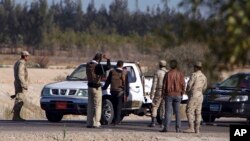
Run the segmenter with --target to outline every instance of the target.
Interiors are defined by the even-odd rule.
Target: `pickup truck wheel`
[[[48,121],[53,122],[60,122],[62,120],[63,116],[63,115],[58,113],[46,111],[46,116],[48,120]]]
[[[202,118],[204,122],[214,122],[215,120],[215,116],[209,115],[202,115]]]
[[[102,108],[101,123],[101,124],[106,125],[111,124],[114,116],[114,111],[112,103],[109,99],[104,99],[103,101]]]

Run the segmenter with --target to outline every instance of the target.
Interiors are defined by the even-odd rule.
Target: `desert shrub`
[[[192,71],[193,73],[193,64],[197,61],[202,61],[204,65],[208,62],[205,61],[205,56],[209,51],[208,47],[205,45],[197,43],[188,43],[180,46],[175,47],[166,49],[165,54],[165,59],[168,61],[172,60],[170,59],[175,59],[178,61],[178,65],[181,70],[187,75],[189,75]]]
[[[32,61],[28,61],[27,63],[27,67],[30,68],[40,68],[40,64],[36,63]]]
[[[1,119],[7,120],[5,119],[10,120],[12,117],[12,107],[10,106],[5,106],[7,107],[4,106],[2,110],[0,111],[0,115],[2,112],[2,116]]]
[[[48,57],[35,57],[33,61],[34,63],[39,64],[39,67],[42,68],[48,68],[48,66],[50,61]]]
[[[62,81],[66,79],[67,78],[63,75],[59,75],[55,77],[54,80],[55,81]]]
[[[10,65],[6,65],[0,64],[0,68],[10,68]]]

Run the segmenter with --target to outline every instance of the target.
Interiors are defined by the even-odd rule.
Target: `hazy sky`
[[[163,5],[162,0],[138,0],[139,4],[139,9],[142,11],[146,11],[147,6],[152,7],[157,7],[159,5],[162,9]],[[98,10],[103,3],[108,9],[109,4],[110,5],[113,0],[95,0],[95,5]],[[178,4],[180,0],[169,0],[169,6],[171,9],[173,8],[177,10],[178,9],[177,4]],[[130,11],[135,11],[135,0],[128,0],[128,6]],[[82,0],[84,10],[86,10],[86,8],[88,5],[92,0]],[[27,2],[29,3],[37,0],[15,0],[17,4],[18,3],[23,3]],[[48,0],[49,3],[52,3],[52,0]],[[54,0],[56,2],[61,0]]]

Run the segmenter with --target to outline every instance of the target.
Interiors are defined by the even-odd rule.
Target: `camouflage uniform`
[[[22,106],[25,105],[26,101],[27,101],[25,95],[27,91],[28,87],[28,73],[26,65],[26,61],[23,59],[21,59],[17,61],[14,66],[14,74],[15,82],[14,80],[15,92],[15,101],[13,109],[13,120],[23,120],[25,119],[21,118],[20,114]],[[29,53],[24,51],[23,50],[22,55],[27,55],[28,57]]]
[[[159,107],[164,107],[162,106],[165,100],[162,100],[162,93],[163,81],[165,74],[167,71],[166,66],[166,62],[163,60],[162,59],[159,63],[159,64],[161,67],[154,75],[153,82],[150,95],[151,99],[153,98],[152,105],[152,112],[151,116],[152,120],[151,124],[148,126],[153,127],[155,126],[155,120],[157,115],[157,111]],[[160,116],[163,117],[164,113],[162,112],[165,111],[161,108],[160,110],[161,110]]]
[[[207,79],[205,75],[200,71],[202,70],[199,70],[193,73],[192,74],[189,81],[187,85],[187,89],[186,90],[189,97],[189,100],[187,106],[187,111],[186,111],[189,124],[189,128],[183,132],[194,132],[199,133],[200,124],[201,120],[201,113],[203,98],[203,93],[205,90],[207,86]],[[201,67],[201,63],[199,63],[195,65],[197,65]],[[195,122],[195,127],[194,125]]]

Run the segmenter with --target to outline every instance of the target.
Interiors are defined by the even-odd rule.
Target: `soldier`
[[[111,68],[110,59],[105,56],[107,55],[103,55],[99,53],[97,53],[93,59],[93,60],[87,63],[86,67],[86,71],[88,82],[88,99],[87,118],[87,128],[99,128],[100,126],[101,113],[102,99],[101,80],[104,75],[105,75],[106,71],[110,69]],[[107,65],[101,65],[100,62],[103,59],[101,58],[107,59]]]
[[[20,59],[15,63],[14,68],[14,77],[15,95],[11,97],[16,99],[15,100],[15,101],[13,109],[13,116],[12,120],[17,121],[23,121],[26,119],[23,119],[20,115],[21,110],[23,105],[26,103],[27,103],[26,96],[25,97],[26,92],[28,89],[28,73],[26,65],[27,60],[28,62],[29,55],[30,55],[28,51],[22,51],[21,54],[21,59]]]
[[[153,82],[150,95],[150,98],[153,99],[152,104],[152,105],[151,122],[149,126],[150,127],[155,127],[156,118],[157,114],[157,111],[163,100],[162,99],[162,93],[163,79],[167,71],[166,66],[166,62],[165,60],[161,60],[159,63],[159,68],[154,75]],[[161,118],[162,116],[163,112],[162,114],[161,112]]]
[[[121,119],[121,112],[125,101],[129,94],[129,89],[128,76],[126,71],[124,70],[123,69],[123,61],[119,60],[118,62],[117,60],[117,64],[115,69],[111,70],[105,83],[105,84],[102,89],[105,90],[107,89],[110,84],[111,84],[111,88],[110,89],[112,102],[114,109],[114,120],[113,124],[115,125],[120,123]]]
[[[187,85],[186,91],[188,95],[189,99],[186,112],[189,124],[189,128],[183,132],[190,133],[197,133],[201,132],[199,131],[201,119],[201,113],[203,98],[203,93],[205,90],[207,86],[207,80],[206,76],[202,73],[201,68],[202,70],[202,63],[200,62],[196,62],[196,64],[194,66],[194,74],[193,72]],[[195,122],[195,127],[194,125]]]

